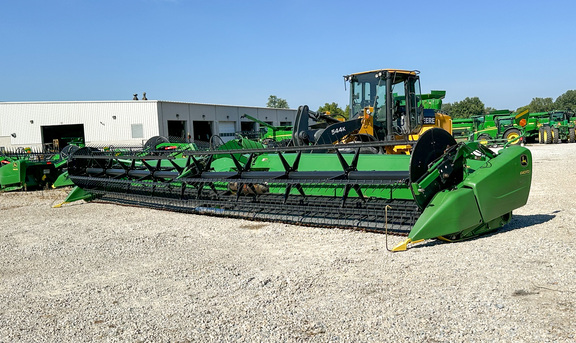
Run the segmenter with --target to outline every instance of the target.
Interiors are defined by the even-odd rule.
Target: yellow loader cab
[[[350,118],[363,118],[362,127],[357,134],[371,136],[374,140],[383,141],[417,141],[421,134],[428,129],[435,127],[443,128],[451,134],[451,118],[447,115],[440,113],[435,113],[434,109],[425,109],[422,105],[422,101],[418,71],[413,71],[394,69],[382,69],[352,74],[345,76],[345,80],[350,83]],[[410,153],[411,145],[400,144],[386,147],[386,153]]]

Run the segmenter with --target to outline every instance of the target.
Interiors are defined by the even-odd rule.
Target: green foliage
[[[485,115],[485,107],[478,97],[468,97],[463,100],[459,102],[455,102],[450,105],[447,113],[453,118],[468,118],[475,115]],[[443,110],[446,108],[443,104],[442,108]]]
[[[441,108],[441,112],[443,112],[449,114],[452,108],[452,104],[450,103],[442,103]]]
[[[278,97],[274,95],[270,95],[268,99],[267,106],[267,107],[272,108],[288,109],[290,107],[289,106],[286,100]]]
[[[341,116],[347,118],[348,118],[348,111],[343,110],[339,107],[337,103],[333,102],[331,103],[325,103],[325,105],[318,108],[317,112],[330,112],[330,116],[331,115],[335,117],[337,116]],[[347,105],[347,110],[349,110],[349,108]]]
[[[485,114],[489,114],[491,112],[496,110],[495,108],[491,107],[486,107],[485,110]]]
[[[554,110],[569,110],[576,111],[576,90],[568,90],[557,98],[554,104]]]
[[[530,112],[534,113],[535,112],[545,112],[550,111],[554,109],[554,103],[552,98],[549,97],[545,98],[541,98],[537,97],[532,99],[532,100],[528,106]]]

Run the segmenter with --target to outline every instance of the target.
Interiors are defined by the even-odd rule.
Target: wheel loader
[[[426,123],[420,97],[418,72],[384,69],[350,75],[346,78],[351,82],[352,113],[350,121],[330,124],[316,129],[307,122],[311,114],[306,107],[300,107],[293,135],[294,145],[269,149],[247,144],[240,149],[231,149],[183,151],[181,157],[162,155],[112,155],[100,150],[73,155],[69,162],[70,179],[78,186],[69,195],[65,202],[80,200],[109,202],[200,214],[328,227],[356,229],[407,236],[393,251],[402,251],[420,240],[439,238],[449,241],[459,241],[495,230],[511,220],[513,210],[524,205],[529,195],[532,170],[532,158],[529,150],[519,146],[511,146],[497,153],[476,142],[457,143],[448,131]]]
[[[424,97],[420,94],[419,71],[384,69],[352,74],[344,77],[346,82],[350,82],[350,106],[349,121],[325,120],[326,126],[320,126],[310,123],[310,119],[318,123],[320,117],[318,113],[310,111],[307,106],[300,106],[296,115],[292,141],[295,146],[330,144],[347,144],[353,142],[362,142],[385,141],[394,143],[385,147],[386,153],[393,154],[401,153],[409,154],[412,146],[418,139],[423,132],[433,127],[440,127],[451,133],[451,118],[435,110],[440,108],[442,99],[445,95],[445,91],[433,91]]]

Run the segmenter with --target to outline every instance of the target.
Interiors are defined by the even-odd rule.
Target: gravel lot
[[[50,206],[64,200],[68,190],[0,193],[0,215],[3,219],[0,235],[0,342],[78,342],[82,341],[179,342],[266,342],[270,341],[355,342],[413,341],[427,342],[576,342],[576,263],[574,187],[576,180],[576,144],[530,146],[534,157],[533,185],[528,205],[514,212],[514,220],[497,233],[460,243],[427,242],[402,253],[387,252],[385,235],[344,230],[315,228],[208,217],[97,203],[74,203],[55,210]],[[401,241],[402,237],[388,237],[390,247]]]

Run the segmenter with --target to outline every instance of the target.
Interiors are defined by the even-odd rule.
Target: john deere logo
[[[528,160],[527,156],[523,154],[523,156],[522,154],[520,158],[521,162],[522,167],[523,166],[527,166],[528,164]]]

